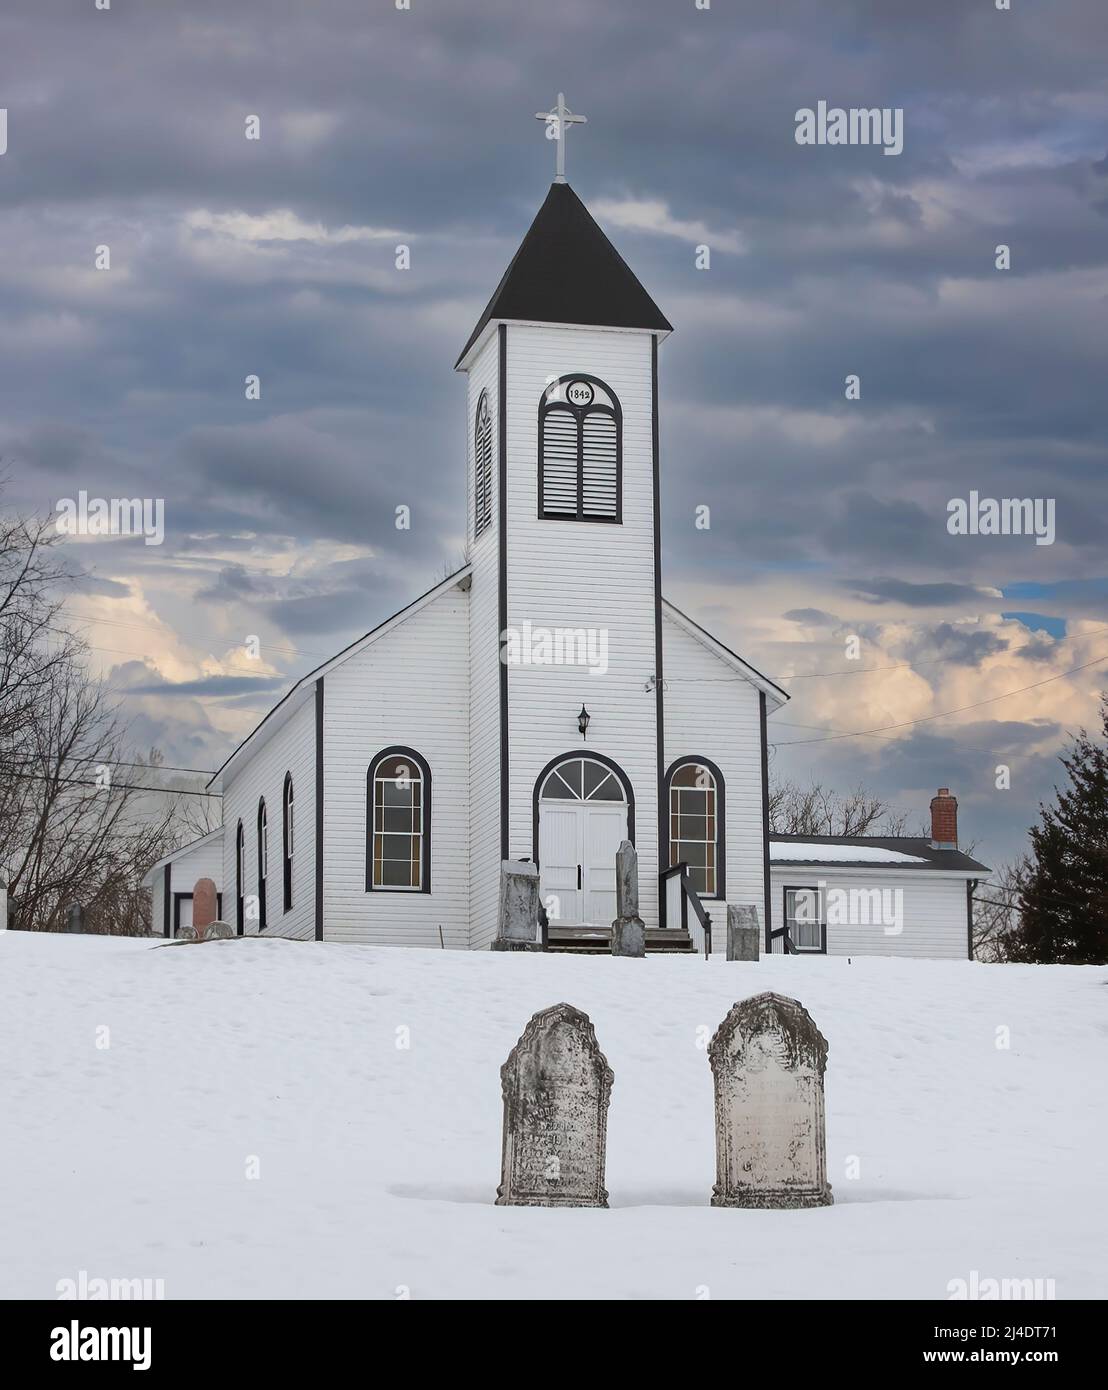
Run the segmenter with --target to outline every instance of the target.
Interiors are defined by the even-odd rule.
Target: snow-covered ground
[[[61,1278],[163,1278],[166,1297],[415,1297],[902,1297],[945,1298],[953,1278],[1053,1278],[1058,1298],[1108,1296],[1105,1183],[1108,969],[994,967],[952,962],[770,958],[751,965],[675,957],[627,960],[391,950],[250,939],[194,946],[9,932],[0,936],[0,1014],[6,1046],[0,1086],[0,1297],[52,1297]],[[710,1209],[714,1174],[711,1075],[703,1043],[734,1001],[768,989],[800,998],[830,1042],[826,1095],[832,1208],[783,1212]],[[608,1130],[609,1211],[496,1208],[502,1119],[499,1068],[533,1011],[564,999],[588,1012],[615,1076]]]

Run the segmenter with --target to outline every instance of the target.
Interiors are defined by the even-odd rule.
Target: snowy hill
[[[753,965],[675,956],[633,960],[381,949],[250,939],[193,946],[8,932],[0,937],[0,1009],[9,1050],[0,1080],[0,1230],[0,1297],[53,1297],[60,1278],[163,1278],[166,1297],[398,1297],[590,1297],[716,1298],[945,1297],[951,1279],[1053,1278],[1058,1298],[1108,1296],[1103,1189],[1108,968],[991,967],[955,962],[770,958]],[[810,1212],[709,1209],[714,1172],[711,1074],[703,1044],[734,1001],[768,989],[801,999],[828,1040],[828,1169],[836,1205]],[[589,1013],[615,1077],[608,1129],[609,1211],[494,1208],[502,1139],[499,1069],[533,1011],[564,999]],[[1010,1048],[997,1048],[998,1029],[1010,1029]]]

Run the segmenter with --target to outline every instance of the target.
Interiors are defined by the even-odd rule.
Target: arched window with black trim
[[[237,824],[235,857],[236,907],[236,927],[238,935],[243,935],[245,918],[245,871],[246,867],[245,854],[245,836],[244,829],[241,819]]]
[[[581,372],[563,377],[546,388],[539,406],[539,518],[618,523],[622,520],[622,411],[614,392],[599,379]]]
[[[268,863],[268,838],[267,813],[264,798],[259,801],[257,821],[258,898],[258,932],[265,931],[267,923],[267,885]]]
[[[692,886],[701,897],[722,899],[725,895],[725,796],[723,776],[718,767],[706,758],[688,757],[676,761],[667,772],[669,807],[669,862],[671,866],[682,862],[686,864]]]
[[[285,777],[283,793],[283,911],[288,912],[292,906],[292,864],[295,845],[294,834],[294,790],[291,772],[287,772]]]
[[[493,428],[487,391],[482,391],[477,406],[474,434],[474,538],[478,539],[491,522],[492,510],[492,484]]]
[[[367,891],[431,892],[431,772],[421,755],[409,748],[396,746],[381,751],[370,764],[367,776]]]

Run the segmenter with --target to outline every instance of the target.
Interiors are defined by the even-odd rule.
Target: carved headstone
[[[502,1175],[496,1199],[497,1205],[566,1206],[608,1206],[605,1178],[606,1124],[613,1074],[597,1044],[593,1025],[586,1014],[563,1002],[534,1015],[500,1071],[504,1101]]]
[[[218,919],[208,924],[204,934],[204,940],[229,939],[235,935],[231,925]]]
[[[617,916],[612,924],[611,939],[611,953],[616,956],[645,957],[645,925],[639,914],[637,851],[629,840],[624,840],[617,851],[616,860],[616,882]]]
[[[178,929],[176,935],[176,939],[180,941],[190,941],[194,942],[200,940],[197,930],[193,924],[186,924]]]
[[[541,944],[538,939],[539,919],[539,871],[537,865],[529,861],[502,861],[500,879],[496,936],[491,949],[500,951],[521,950],[541,950]]]
[[[734,1005],[712,1039],[708,1051],[714,1079],[717,1177],[711,1201],[713,1206],[790,1208],[829,1205],[833,1201],[826,1174],[824,1089],[827,1043],[800,1002],[772,993],[764,993]]]
[[[757,961],[760,957],[760,932],[757,906],[745,904],[729,904],[727,920],[727,948],[726,957],[728,961]]]
[[[193,889],[192,908],[192,921],[197,930],[198,936],[203,937],[208,926],[217,919],[217,892],[215,883],[210,878],[202,877],[196,881]]]

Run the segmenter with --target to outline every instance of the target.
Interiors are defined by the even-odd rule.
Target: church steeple
[[[460,365],[489,322],[499,320],[652,330],[663,334],[673,331],[670,324],[568,183],[555,182],[456,362]]]

